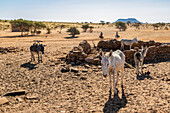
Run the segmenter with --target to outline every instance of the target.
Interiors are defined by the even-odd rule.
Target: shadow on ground
[[[126,95],[125,97],[123,86],[122,87],[122,98],[119,97],[118,94],[114,95],[113,99],[112,97],[111,99],[111,94],[112,94],[110,90],[110,93],[109,98],[107,102],[106,102],[104,107],[103,110],[104,113],[116,113],[122,108],[126,106],[127,102]],[[117,92],[119,92],[118,89]]]
[[[77,38],[79,37],[63,37],[66,39],[72,39]]]
[[[137,74],[137,79],[140,80],[144,80],[145,78],[150,79],[152,79],[151,75],[150,77],[150,72],[149,71],[141,74]]]
[[[38,64],[31,64],[31,62],[27,62],[29,63],[25,63],[20,66],[20,67],[27,68],[30,70],[36,69],[38,67],[34,67]]]
[[[18,35],[14,35],[16,36],[1,36],[0,38],[12,38],[25,37],[35,37],[37,35],[28,35],[24,36]]]

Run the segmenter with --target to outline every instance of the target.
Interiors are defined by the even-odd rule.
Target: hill
[[[139,23],[143,23],[134,18],[129,18],[127,19],[119,19],[116,21],[115,22],[115,23],[119,21],[121,21],[125,23],[127,23],[129,21],[132,23],[136,23],[134,22]]]

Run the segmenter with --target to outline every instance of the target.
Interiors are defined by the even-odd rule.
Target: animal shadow
[[[110,90],[110,93],[109,98],[107,102],[106,102],[104,107],[103,110],[104,113],[116,113],[122,108],[126,106],[127,102],[126,95],[125,97],[123,86],[121,86],[122,88],[122,98],[119,97],[117,92],[117,94],[116,95],[115,93],[113,98],[111,98],[111,94],[112,94]],[[117,91],[118,93],[118,89]]]
[[[79,37],[63,37],[66,39],[72,39],[77,38]]]
[[[31,62],[27,62],[29,63],[25,63],[20,66],[20,67],[27,68],[30,70],[36,69],[38,67],[34,67],[38,64],[31,64]]]
[[[141,74],[137,74],[137,79],[140,80],[144,80],[145,78],[150,79],[152,79],[151,75],[150,77],[150,72],[149,71]]]

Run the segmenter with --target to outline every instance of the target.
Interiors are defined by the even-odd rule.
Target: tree
[[[104,23],[106,22],[101,20],[100,22],[102,25],[106,24]]]
[[[66,26],[64,25],[60,25],[60,29],[59,33],[61,34],[61,30]]]
[[[131,23],[130,21],[127,21],[127,22],[128,27]]]
[[[80,34],[79,30],[75,27],[72,27],[66,31],[71,33],[69,34],[73,36],[71,37],[75,37],[75,35]]]
[[[23,36],[23,31],[24,33],[27,29],[29,32],[29,29],[33,26],[33,22],[28,20],[19,19],[17,20],[12,20],[10,23],[13,25],[11,26],[19,27],[21,31],[21,36]]]
[[[137,28],[135,29],[137,30],[141,28],[139,28],[141,24],[139,21],[139,23],[135,23],[131,25]]]
[[[84,31],[85,33],[89,27],[89,25],[87,23],[86,25],[82,25],[82,27],[81,27]]]
[[[110,22],[106,22],[107,25],[111,23]]]
[[[93,28],[93,26],[89,26],[90,30],[90,33],[94,32],[93,31],[94,26]]]
[[[160,29],[163,29],[163,26],[164,28],[166,24],[164,23],[156,23],[159,25]]]
[[[35,22],[33,23],[34,33],[37,33],[37,29],[46,28],[46,25],[41,22]]]
[[[51,33],[51,29],[49,28],[47,28],[47,34],[50,34]]]
[[[151,25],[154,27],[154,30],[158,30],[159,26],[159,24],[157,23]]]
[[[126,24],[124,22],[118,21],[120,22],[116,22],[116,28],[117,28],[121,31],[125,31],[127,28]]]

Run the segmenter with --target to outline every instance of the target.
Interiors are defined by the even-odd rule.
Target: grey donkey
[[[140,63],[142,74],[143,72],[143,67],[142,69],[144,59],[146,56],[148,50],[147,46],[145,47],[141,46],[143,47],[141,47],[142,49],[140,53],[138,49],[136,53],[135,51],[134,58],[136,70],[136,73],[139,74],[139,65]]]
[[[42,54],[44,54],[44,47],[46,46],[38,43],[33,43],[35,44],[31,45],[30,49],[31,55],[31,62],[33,58],[34,62],[35,60],[34,54],[36,54],[34,53],[38,54],[38,63],[41,61],[42,63]],[[40,58],[41,56],[41,59]]]

